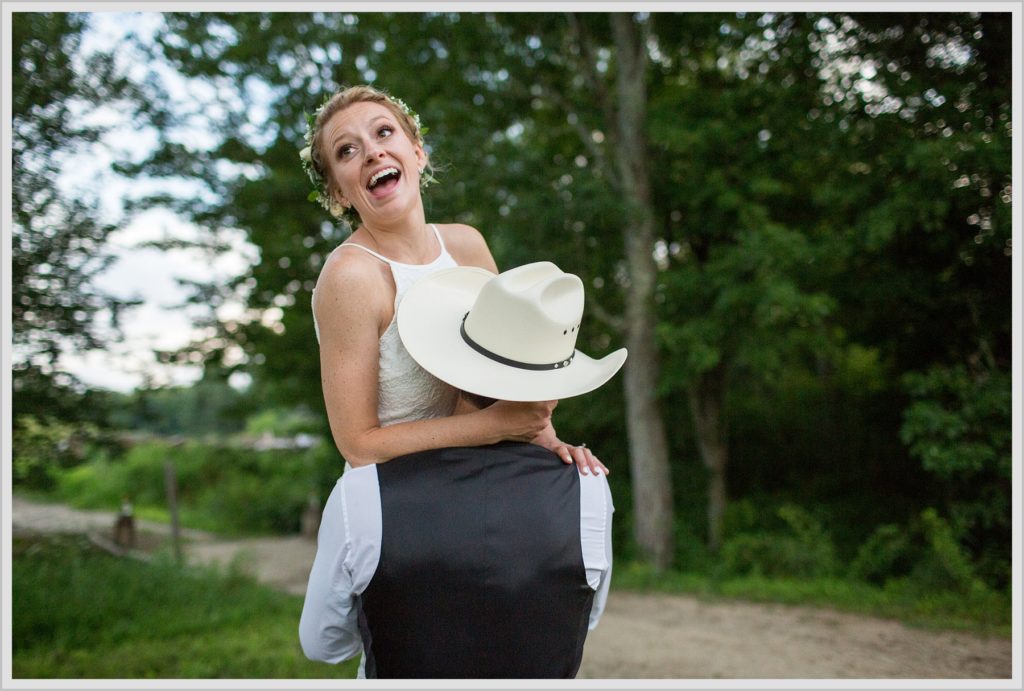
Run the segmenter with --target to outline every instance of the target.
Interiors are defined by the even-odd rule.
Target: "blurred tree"
[[[283,405],[321,398],[309,296],[325,257],[347,233],[306,200],[307,184],[297,160],[307,112],[339,85],[373,81],[412,103],[430,129],[428,144],[442,182],[426,194],[428,217],[474,224],[486,235],[501,267],[548,258],[587,281],[589,321],[579,346],[599,354],[625,340],[631,351],[626,377],[635,538],[644,556],[661,566],[671,562],[672,486],[663,439],[692,435],[709,473],[708,542],[720,543],[730,448],[739,442],[729,430],[728,402],[796,370],[814,372],[829,391],[869,353],[871,375],[892,384],[878,395],[901,396],[897,374],[935,364],[944,367],[989,348],[996,363],[1008,362],[1008,93],[1005,82],[1008,35],[998,15],[871,15],[659,13],[651,15],[480,13],[363,14],[168,13],[154,52],[194,84],[192,109],[217,140],[204,148],[182,128],[166,127],[160,151],[136,170],[154,177],[186,177],[204,182],[204,194],[164,199],[203,228],[212,248],[224,232],[240,228],[259,251],[259,262],[228,285],[196,285],[195,302],[217,307],[234,294],[249,306],[246,315],[207,323],[209,338],[187,351],[252,369],[256,388]],[[820,449],[813,473],[787,476],[803,488],[822,476],[849,477],[858,469],[828,469]],[[688,413],[658,407],[678,398],[688,403]],[[851,439],[873,434],[874,429],[845,431]],[[846,423],[838,407],[831,416],[837,429]],[[864,459],[882,469],[895,459]],[[231,348],[241,346],[247,357],[227,357]],[[947,315],[957,327],[947,339]],[[785,469],[788,455],[770,460]]]
[[[549,85],[540,95],[562,91],[576,98],[586,95],[586,86],[565,84],[580,68],[602,85],[605,102],[595,105],[613,117],[599,127],[622,146],[607,146],[605,174],[616,179],[615,193],[628,210],[603,222],[628,258],[630,279],[623,282],[626,342],[633,354],[627,366],[627,407],[634,494],[646,510],[637,515],[637,540],[646,554],[661,568],[671,563],[672,496],[664,429],[657,399],[657,357],[654,343],[652,210],[644,150],[644,74],[647,68],[643,28],[628,15],[597,18],[597,32],[629,58],[608,86],[593,59],[610,49],[592,40],[582,18],[539,17],[556,49],[543,53],[544,40],[530,31],[531,23],[515,16],[425,14],[396,20],[386,15],[169,15],[158,45],[181,74],[206,78],[232,75],[240,106],[212,125],[224,138],[216,149],[187,159],[187,165],[222,199],[222,204],[192,206],[186,211],[212,235],[225,226],[241,226],[261,251],[261,262],[231,287],[197,286],[196,300],[215,305],[231,290],[248,289],[247,305],[270,319],[221,325],[214,340],[245,342],[263,378],[286,403],[319,398],[307,303],[321,261],[343,236],[297,193],[306,186],[294,157],[304,124],[303,112],[340,84],[377,80],[415,105],[430,125],[432,138],[463,175],[452,185],[431,196],[431,214],[445,208],[455,219],[476,224],[490,237],[499,263],[519,263],[527,253],[558,261],[578,253],[587,236],[554,238],[570,224],[584,222],[558,209],[558,199],[573,180],[548,165],[551,157],[564,160],[568,148],[563,127],[547,138],[543,132],[551,117],[565,118],[561,108],[540,107],[537,119],[531,118],[534,86],[542,69]],[[268,120],[278,137],[259,144],[241,135],[253,102],[246,86],[254,77],[280,93]],[[162,163],[167,174],[179,174],[189,153],[170,137],[162,151],[138,169],[153,174]],[[225,186],[223,160],[273,173],[235,178]],[[539,203],[538,180],[551,180],[555,205]],[[502,220],[514,206],[531,216],[548,209],[540,218]],[[574,41],[579,60],[563,62],[561,48]],[[457,23],[459,41],[442,42]],[[612,264],[621,253],[613,249],[602,264]],[[580,147],[575,131],[568,132],[572,150]],[[602,185],[589,182],[588,196],[602,191]],[[539,141],[520,138],[525,131],[542,135]],[[580,103],[586,109],[596,107],[588,97]],[[575,155],[569,164],[584,169]],[[286,310],[300,300],[304,308]]]
[[[70,349],[83,350],[98,348],[117,335],[120,312],[138,301],[115,297],[95,287],[94,279],[114,260],[105,243],[115,227],[102,219],[95,193],[63,185],[64,168],[70,157],[85,154],[88,146],[97,142],[106,129],[93,116],[105,106],[125,107],[135,90],[119,72],[112,55],[98,54],[86,56],[79,50],[88,15],[61,13],[17,12],[12,15],[12,55],[14,63],[12,89],[12,196],[13,222],[11,272],[12,296],[11,309],[14,351],[13,378],[15,414],[57,415],[66,421],[89,415],[90,407],[81,405],[82,388],[69,373],[60,371],[59,356]]]
[[[953,517],[952,526],[990,584],[1008,584],[1011,541],[1010,429],[1011,413],[1011,285],[1012,22],[1009,13],[887,13],[827,18],[838,34],[830,57],[848,70],[833,77],[830,110],[846,140],[832,139],[849,163],[832,169],[824,192],[830,208],[842,219],[844,249],[836,253],[835,294],[843,305],[843,327],[850,337],[877,347],[892,375],[894,394],[906,399],[900,434],[912,457],[942,482],[943,500],[935,502]]]
[[[109,420],[117,429],[144,431],[159,435],[182,435],[191,437],[210,436],[237,432],[243,430],[248,409],[248,395],[233,388],[223,378],[207,377],[191,385],[158,387],[142,386],[129,393],[113,395],[110,404]]]
[[[685,391],[699,452],[708,470],[708,545],[714,551],[720,547],[727,496],[727,470],[731,444],[726,403],[729,391],[739,392],[757,382],[776,380],[784,367],[800,366],[829,345],[822,324],[834,307],[825,282],[816,280],[812,268],[823,252],[819,210],[808,202],[807,194],[830,159],[822,155],[816,140],[824,126],[807,117],[819,102],[820,79],[812,65],[814,25],[809,15],[702,15],[685,22],[660,17],[650,122],[659,216],[658,255],[663,273],[659,281],[659,339],[666,352],[665,392]]]

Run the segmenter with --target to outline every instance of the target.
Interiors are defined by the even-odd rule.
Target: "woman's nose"
[[[377,144],[373,144],[368,147],[366,151],[366,159],[368,162],[379,158],[384,154],[383,150]]]

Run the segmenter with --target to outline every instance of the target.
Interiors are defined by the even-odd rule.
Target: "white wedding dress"
[[[368,253],[388,265],[392,273],[396,289],[393,318],[379,341],[378,417],[381,427],[404,422],[452,415],[459,393],[452,387],[422,369],[409,355],[400,338],[397,323],[398,308],[408,289],[420,279],[437,271],[458,266],[448,252],[437,228],[430,224],[441,247],[438,257],[428,264],[408,264],[392,260],[362,245],[348,242],[338,248],[353,247]],[[319,343],[320,331],[314,315],[314,325]]]

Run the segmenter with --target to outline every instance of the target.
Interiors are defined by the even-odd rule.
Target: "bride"
[[[418,280],[440,270],[458,266],[476,266],[497,274],[497,267],[484,238],[475,228],[462,224],[427,224],[420,189],[432,179],[418,116],[401,101],[370,86],[352,86],[333,95],[311,119],[302,161],[315,187],[315,198],[337,218],[345,218],[356,230],[327,258],[313,293],[313,315],[320,347],[322,388],[333,437],[349,468],[385,462],[395,457],[427,449],[486,445],[505,440],[532,442],[554,451],[565,463],[576,463],[583,474],[609,472],[585,445],[569,445],[558,439],[550,420],[557,401],[529,403],[502,401],[480,408],[472,399],[427,373],[412,360],[399,338],[395,315],[405,293]]]

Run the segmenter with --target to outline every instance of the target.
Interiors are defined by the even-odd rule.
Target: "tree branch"
[[[578,47],[581,57],[581,72],[587,85],[597,102],[603,115],[605,125],[603,131],[605,135],[608,148],[613,150],[617,145],[617,118],[614,106],[606,84],[596,69],[597,60],[593,42],[576,13],[569,13],[567,16],[572,38]]]
[[[546,84],[540,83],[539,85],[545,98],[549,99],[561,108],[568,115],[573,115],[571,123],[585,148],[591,155],[601,172],[611,183],[614,187],[619,188],[620,184],[617,173],[609,163],[606,153],[600,145],[593,140],[592,134],[584,124],[581,117],[572,104],[562,93]]]
[[[592,298],[588,298],[588,310],[601,322],[610,328],[620,333],[624,333],[626,329],[626,324],[624,318],[618,315],[612,314],[604,309],[599,302]]]

